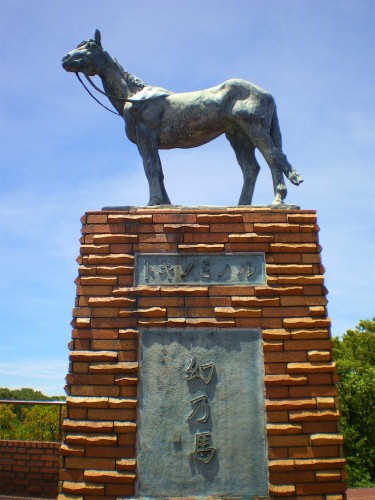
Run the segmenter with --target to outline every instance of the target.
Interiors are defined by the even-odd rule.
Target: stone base
[[[310,210],[251,207],[183,207],[131,207],[89,212],[82,218],[81,254],[78,258],[79,268],[70,357],[71,364],[67,380],[67,417],[64,422],[63,465],[60,476],[60,499],[113,499],[125,497],[139,497],[137,479],[137,432],[142,412],[137,413],[137,406],[142,404],[142,391],[138,389],[140,332],[155,329],[185,331],[192,329],[212,329],[216,331],[256,330],[261,332],[263,347],[267,454],[268,498],[275,499],[279,497],[312,500],[341,500],[346,497],[342,437],[339,433],[335,366],[331,356],[330,323],[326,311],[326,301],[315,212]],[[216,283],[210,283],[207,263],[199,283],[174,282],[175,276],[168,266],[158,275],[159,283],[135,284],[135,253],[193,255],[211,255],[255,253],[265,255],[265,282]],[[234,492],[216,496],[221,498],[247,496]],[[210,495],[203,491],[196,498]]]

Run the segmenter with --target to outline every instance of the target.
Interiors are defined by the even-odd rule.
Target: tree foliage
[[[26,440],[41,441],[57,441],[59,433],[59,407],[55,406],[35,405],[8,405],[0,404],[0,439]],[[17,389],[13,390],[6,388],[0,388],[0,399],[12,401],[34,401],[65,400],[64,396],[49,397],[38,391],[28,388]]]
[[[17,428],[18,422],[16,414],[14,411],[14,405],[0,405],[0,438],[5,439],[12,439],[15,434]]]
[[[375,317],[374,319],[360,321],[355,330],[348,330],[341,338],[333,338],[333,351],[337,364],[337,370],[339,377],[338,387],[341,417],[340,422],[341,431],[344,437],[344,450],[347,463],[348,487],[375,487],[375,338]]]

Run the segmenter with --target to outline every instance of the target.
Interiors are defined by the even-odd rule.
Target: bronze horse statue
[[[163,172],[158,149],[190,148],[205,144],[221,135],[225,134],[235,152],[237,160],[242,170],[244,182],[238,205],[251,205],[255,184],[260,168],[255,156],[255,148],[259,150],[265,159],[271,171],[274,190],[273,206],[283,203],[287,193],[283,173],[293,184],[298,185],[302,182],[302,177],[291,166],[282,150],[282,142],[274,98],[266,91],[250,82],[239,79],[231,79],[217,86],[202,91],[175,93],[159,87],[150,86],[127,71],[102,48],[100,31],[96,30],[94,39],[85,40],[63,57],[62,64],[64,69],[69,72],[82,73],[87,77],[98,75],[101,79],[105,93],[116,110],[124,118],[126,134],[130,141],[136,144],[140,153],[149,185],[150,197],[148,205],[171,204],[165,188]]]

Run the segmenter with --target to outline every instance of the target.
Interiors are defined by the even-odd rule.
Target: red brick
[[[298,264],[303,262],[303,256],[307,255],[308,254],[288,253],[279,253],[275,254],[269,253],[266,256],[266,263],[269,264]],[[305,262],[308,263],[310,262]]]
[[[291,484],[289,485],[276,485],[270,484],[269,487],[269,491],[271,495],[279,496],[284,497],[294,495],[296,490],[295,491],[295,486]]]
[[[265,374],[267,375],[271,375],[286,374],[286,363],[273,363],[267,362],[265,365]]]
[[[336,387],[332,385],[328,386],[313,386],[310,385],[302,387],[290,387],[290,397],[307,397],[312,396],[310,397],[323,396],[337,396],[337,391]]]
[[[308,374],[308,384],[311,385],[332,385],[333,383],[332,374],[330,373],[319,373],[315,374]]]
[[[273,242],[274,240],[274,236],[272,235],[259,235],[253,232],[250,233],[239,233],[237,234],[233,233],[228,235],[230,244],[231,243],[256,243]]]
[[[310,351],[312,349],[326,349],[331,350],[332,346],[331,340],[320,340],[316,339],[308,340],[298,340],[294,339],[289,341],[287,340],[284,341],[285,350],[306,350]]]
[[[86,286],[88,285],[83,286],[79,285],[78,287],[77,285],[77,295],[80,296],[107,296],[111,295],[112,290],[112,286]]]
[[[220,306],[227,307],[231,305],[231,301],[230,297],[185,297],[183,300],[186,307],[216,307]]]
[[[258,210],[251,208],[247,214],[244,210],[243,213],[243,218],[244,222],[254,222],[252,223],[261,222],[287,222],[287,213],[281,211],[263,208]]]
[[[300,424],[267,424],[267,434],[270,435],[283,435],[281,436],[290,435],[301,434],[302,432],[302,425]]]
[[[290,363],[293,362],[304,361],[307,359],[307,355],[305,351],[288,351],[286,352],[268,352],[264,354],[265,362],[288,362],[292,367],[297,366],[303,366],[309,363]],[[297,373],[297,368],[293,373]],[[303,373],[303,370],[298,372],[299,373]],[[290,369],[290,374],[292,372]]]
[[[111,494],[117,496],[117,497],[134,496],[135,492],[135,485],[133,484],[122,484],[118,485],[114,484],[109,484],[107,485],[106,486],[106,495]]]
[[[180,307],[184,306],[184,297],[168,297],[164,296],[162,297],[140,297],[138,300],[138,306],[141,308],[145,308],[153,306],[166,307]]]
[[[105,235],[99,234],[94,234],[93,236],[93,240],[96,244],[103,243],[136,243],[138,240],[138,235],[124,234],[103,234]]]
[[[85,480],[92,482],[111,483],[134,483],[135,479],[135,474],[127,472],[120,472],[116,471],[112,470],[85,470],[84,475]]]
[[[116,445],[118,446],[86,446],[86,456],[89,457],[112,458],[116,458],[116,459],[125,457],[129,458],[134,456],[135,452],[134,446],[122,446]]]
[[[308,313],[308,307],[284,307],[278,306],[280,307],[262,307],[262,317],[276,317],[285,318],[286,315],[290,317],[294,316],[299,317],[305,317]]]
[[[284,459],[288,458],[288,449],[284,447],[271,447],[268,449],[268,453],[269,459]]]
[[[102,339],[113,339],[118,337],[118,330],[93,329],[80,329],[72,331],[72,339],[95,339],[97,338]]]
[[[136,350],[130,350],[128,351],[123,351],[119,352],[118,357],[118,361],[121,362],[130,362],[137,361],[138,357],[138,351]]]
[[[208,286],[166,286],[164,287],[160,287],[160,296],[192,296],[196,297],[201,296],[208,296]]]
[[[305,329],[299,330],[300,329],[292,330],[291,331],[291,339],[328,339],[329,337],[329,330],[327,329],[307,328],[309,329]]]
[[[312,232],[302,232],[298,233],[275,233],[275,243],[301,244],[305,243],[307,244],[314,243],[318,243],[318,235]]]
[[[292,434],[294,435],[269,435],[267,439],[269,446],[274,447],[285,447],[296,446],[305,447],[309,445],[309,437],[306,435],[298,435]]]
[[[289,454],[290,458],[331,458],[339,456],[339,450],[338,446],[318,446],[316,447],[295,448],[291,447],[289,449]]]
[[[154,220],[153,219],[151,214],[129,214],[126,213],[122,214],[108,214],[108,218],[107,220],[109,224],[128,223],[150,223]]]
[[[266,389],[266,397],[272,399],[286,398],[289,397],[289,388],[284,386],[267,386]]]
[[[313,410],[308,411],[290,411],[289,418],[290,422],[316,421],[338,420],[340,414],[336,411],[329,411]]]
[[[228,224],[232,225],[234,223],[243,222],[243,218],[242,214],[197,214],[197,223],[204,223],[215,224],[220,223],[228,226]]]
[[[298,295],[296,296],[302,295],[303,291],[303,287],[301,286],[273,287],[275,286],[260,286],[255,289],[255,294],[257,297],[266,296],[280,296],[284,295],[293,296]]]
[[[233,327],[235,326],[235,322],[230,320],[222,320],[224,321],[214,319],[212,318],[190,318],[186,319],[186,321],[187,326],[198,327],[206,327],[204,326],[213,327],[219,327],[223,328],[228,327]]]
[[[225,250],[227,253],[244,252],[261,252],[268,253],[269,251],[269,243],[263,243],[249,242],[247,243],[229,243],[225,244]]]
[[[315,482],[315,474],[313,471],[301,472],[286,472],[271,472],[269,477],[270,482],[278,484],[287,483],[311,483]]]
[[[168,318],[189,318],[193,317],[197,318],[202,317],[214,317],[214,309],[211,307],[202,307],[188,308],[168,307],[167,314]],[[217,314],[218,317],[221,317],[221,315]]]
[[[318,373],[333,372],[336,370],[336,366],[335,362],[312,362],[308,363],[288,363],[288,373]],[[299,353],[302,351],[288,351],[295,353]]]
[[[182,223],[180,224],[164,224],[164,229],[165,233],[182,233],[185,235],[191,233],[205,233],[209,231],[209,227],[208,225],[196,224],[192,223],[190,224],[186,224]]]
[[[192,224],[196,223],[197,218],[197,214],[193,213],[184,213],[180,212],[174,213],[164,213],[159,210],[153,213],[153,223],[173,223],[177,225],[182,224]]]
[[[223,252],[224,250],[224,245],[222,244],[179,244],[178,247],[179,251],[184,252],[196,252],[200,253],[209,252]]]
[[[299,409],[297,410],[308,409],[315,409],[317,405],[315,398],[306,398],[304,399],[300,399],[292,400],[294,399],[276,400],[266,400],[266,406],[267,410],[292,410]]]
[[[201,233],[190,233],[184,234],[184,240],[183,238],[184,243],[224,243],[228,242],[228,234],[224,233],[205,233],[199,232]]]
[[[292,296],[283,296],[279,299],[282,306],[319,306],[326,305],[327,301],[326,297],[312,296],[304,296],[300,297]]]
[[[267,411],[267,416],[268,422],[273,423],[278,423],[276,422],[283,423],[288,423],[289,419],[288,415],[288,411],[269,411],[268,413]]]
[[[317,422],[301,422],[304,435],[305,434],[309,434],[325,432],[328,433],[337,433],[338,431],[338,425],[337,421],[330,421],[324,422],[321,421]]]
[[[318,494],[339,493],[343,493],[346,491],[346,487],[345,483],[341,482],[323,482],[325,483],[303,484],[296,484],[296,492],[298,495],[313,494]]]
[[[76,385],[71,387],[71,395],[74,396],[119,396],[119,391],[120,393],[119,387],[108,385],[94,385],[90,386],[84,385]]]
[[[88,214],[88,215],[82,217],[85,217],[85,222],[82,223],[89,224],[107,224],[108,218],[107,219],[107,214],[91,214],[93,215]]]
[[[263,350],[264,352],[269,351],[282,351],[283,349],[283,342],[281,341],[272,340],[270,341],[263,341]]]
[[[265,375],[265,385],[268,386],[268,385],[289,386],[287,387],[298,385],[298,386],[307,384],[307,377],[302,375],[275,374],[271,375]]]

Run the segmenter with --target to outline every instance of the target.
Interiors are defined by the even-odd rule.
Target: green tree
[[[0,439],[13,439],[18,425],[19,424],[16,413],[15,414],[13,405],[0,405]]]
[[[29,440],[54,441],[58,441],[59,411],[59,407],[55,406],[35,405],[36,406],[24,405],[8,405],[0,404],[0,439]],[[30,388],[12,389],[4,388],[0,388],[0,399],[11,401],[39,401],[58,400],[65,401],[65,396],[49,397],[40,392]]]
[[[23,410],[24,414],[24,418],[20,430],[20,434],[24,440],[47,441],[58,441],[59,413],[59,408],[55,406],[52,407],[48,406],[34,406]]]
[[[344,449],[347,462],[348,487],[370,487],[375,486],[375,356],[375,317],[374,319],[360,321],[355,330],[348,330],[341,338],[333,338],[333,351],[337,364],[337,370],[339,377],[338,389],[341,415],[340,422],[341,431],[344,437]]]

